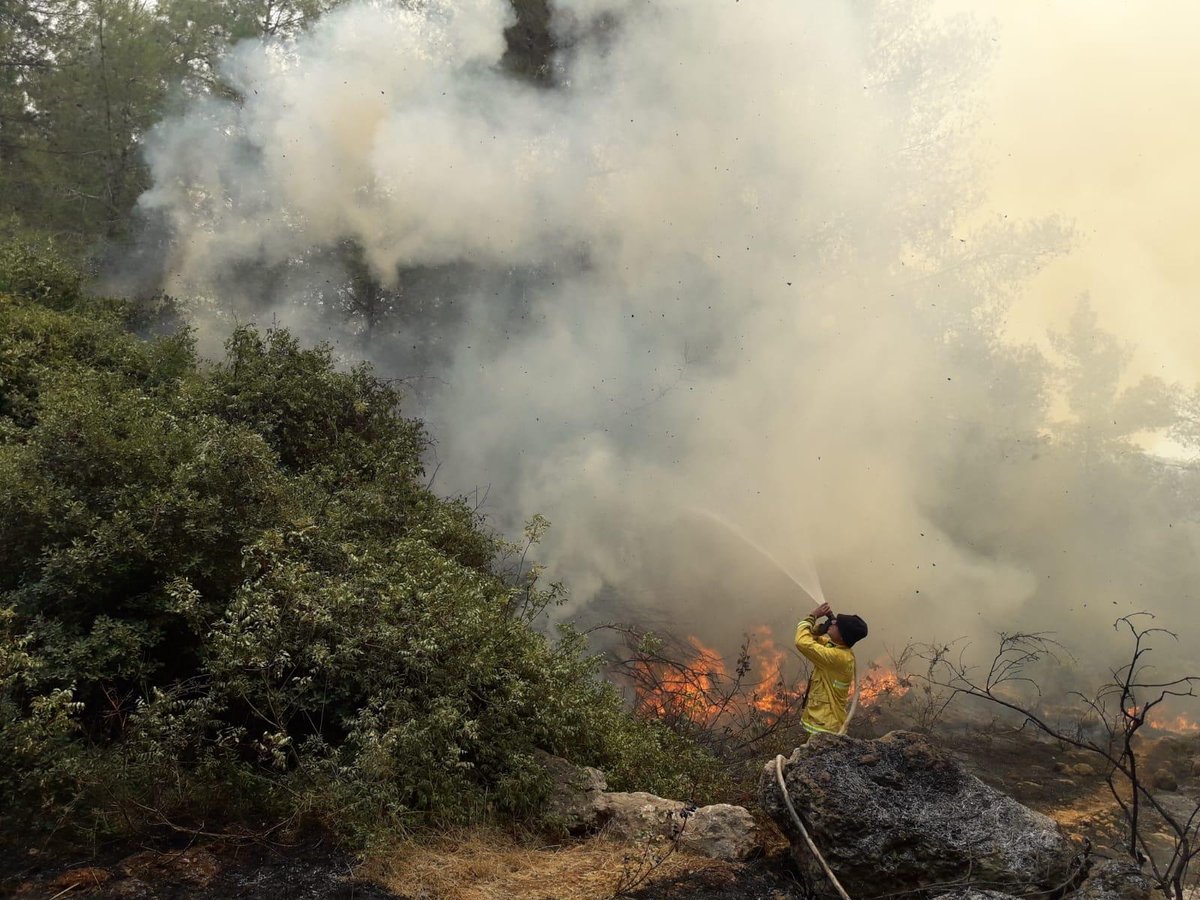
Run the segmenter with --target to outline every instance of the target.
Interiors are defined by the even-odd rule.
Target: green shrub
[[[40,303],[55,309],[69,309],[80,301],[83,295],[84,276],[72,262],[51,247],[39,251],[27,243],[10,242],[0,246],[0,294],[11,294]]]
[[[100,833],[165,825],[318,821],[358,843],[385,829],[500,819],[537,820],[547,783],[534,761],[537,748],[607,769],[615,784],[702,798],[716,780],[713,760],[665,730],[632,719],[575,633],[551,641],[531,623],[561,592],[538,587],[535,571],[516,582],[499,575],[495,561],[508,549],[462,501],[437,498],[422,483],[423,428],[398,413],[398,394],[363,367],[340,372],[328,347],[304,349],[285,331],[235,330],[223,361],[199,367],[187,332],[145,343],[128,333],[125,306],[83,297],[79,280],[58,264],[6,249],[0,255],[0,415],[0,755],[8,806],[0,810],[0,826],[27,835],[31,827]]]

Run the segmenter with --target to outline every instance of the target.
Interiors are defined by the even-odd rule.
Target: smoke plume
[[[572,591],[565,615],[650,620],[731,649],[746,630],[767,623],[785,634],[816,604],[769,560],[776,559],[806,590],[870,621],[869,656],[914,640],[989,639],[996,630],[1050,630],[1076,651],[1110,647],[1115,616],[1148,608],[1169,628],[1196,635],[1197,528],[1182,506],[1180,480],[1138,449],[1137,434],[1163,426],[1163,384],[1122,380],[1122,351],[1082,306],[1056,342],[1057,356],[1005,339],[1006,314],[1032,276],[1071,246],[1069,229],[1053,220],[1019,222],[979,214],[978,174],[971,162],[974,80],[987,64],[988,36],[966,21],[935,18],[921,2],[796,3],[792,0],[558,0],[550,23],[559,50],[542,79],[517,78],[501,63],[514,13],[506,0],[433,0],[417,3],[350,3],[291,44],[243,43],[231,52],[223,75],[241,100],[208,99],[160,127],[147,142],[154,180],[141,205],[171,236],[165,288],[228,315],[278,321],[409,381],[412,407],[435,435],[436,488],[481,497],[494,524],[513,535],[532,512],[554,523],[538,552]],[[380,287],[391,304],[352,321],[331,313],[355,298],[355,271]]]

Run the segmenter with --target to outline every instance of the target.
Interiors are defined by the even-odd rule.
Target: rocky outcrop
[[[644,792],[608,792],[604,774],[597,769],[576,766],[558,757],[543,753],[538,759],[550,777],[553,785],[544,816],[549,825],[575,835],[599,831],[611,837],[623,840],[666,839],[678,842],[680,849],[712,858],[733,861],[747,860],[761,851],[762,842],[760,830],[752,815],[743,807],[719,804],[699,808]]]
[[[597,796],[596,803],[598,818],[606,835],[629,840],[659,837],[677,841],[680,849],[715,859],[741,861],[758,854],[762,847],[760,830],[752,815],[743,807],[726,804],[718,804],[697,808],[642,792],[627,793],[609,792]]]
[[[848,893],[856,898],[956,883],[1001,893],[1024,894],[1060,889],[1082,875],[1082,853],[1053,821],[989,787],[920,735],[895,732],[873,741],[817,734],[783,764],[788,795],[815,843]],[[792,842],[792,854],[818,890],[830,889],[785,806],[773,759],[764,769],[759,789],[762,806]]]

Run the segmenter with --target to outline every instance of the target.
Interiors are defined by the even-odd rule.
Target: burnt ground
[[[244,898],[250,900],[377,900],[397,897],[379,885],[354,877],[354,860],[317,843],[303,843],[291,846],[214,842],[148,849],[112,848],[66,866],[60,861],[40,861],[36,855],[22,861],[10,860],[0,880],[0,895],[21,898],[87,898],[97,900],[190,900],[194,898]]]
[[[658,880],[640,890],[626,895],[632,900],[806,900],[812,895],[800,881],[784,850],[780,847],[761,859],[720,870],[710,870]]]
[[[1105,778],[1103,760],[1092,753],[1052,742],[1029,730],[957,728],[938,735],[939,741],[981,780],[1031,808],[1050,816],[1072,836],[1090,841],[1095,854],[1126,858],[1127,826]],[[1200,801],[1200,775],[1192,772],[1200,762],[1200,735],[1149,734],[1140,740],[1140,780],[1150,787],[1157,801],[1174,815],[1186,818]],[[1143,805],[1142,830],[1157,858],[1174,846],[1163,820]]]
[[[9,856],[0,867],[0,896],[31,898],[166,898],[182,900],[233,897],[255,900],[329,898],[367,900],[405,897],[356,875],[354,860],[317,841],[285,846],[196,841],[148,848],[112,848],[78,859]],[[938,728],[933,738],[983,781],[1052,818],[1079,841],[1087,840],[1100,857],[1124,857],[1125,826],[1104,778],[1100,761],[1083,752],[1056,744],[1029,730],[961,723]],[[809,896],[789,862],[786,844],[776,831],[764,857],[750,862],[650,878],[626,896],[647,900],[784,900]],[[1142,768],[1149,783],[1161,784],[1154,793],[1167,808],[1188,813],[1200,799],[1200,736],[1159,735],[1143,738]],[[1163,827],[1150,816],[1143,829],[1158,852],[1169,852],[1172,844]],[[865,737],[888,730],[888,722],[862,722]],[[541,898],[556,898],[551,886]]]

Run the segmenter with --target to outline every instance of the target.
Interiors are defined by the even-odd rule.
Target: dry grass
[[[360,873],[413,900],[607,900],[614,897],[623,875],[645,858],[646,847],[599,837],[550,847],[530,836],[517,836],[497,831],[474,830],[422,841],[409,841],[364,863]],[[730,868],[730,864],[675,852],[655,869],[648,882],[686,873]]]

